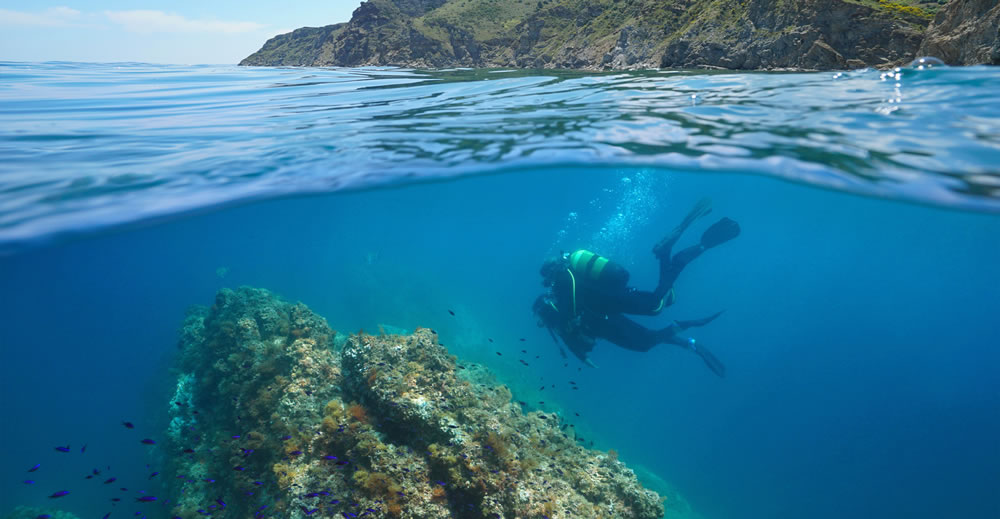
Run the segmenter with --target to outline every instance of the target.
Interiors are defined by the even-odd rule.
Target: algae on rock
[[[369,510],[392,517],[419,518],[476,517],[589,517],[650,519],[664,516],[661,496],[641,486],[633,472],[611,454],[586,449],[561,432],[558,414],[535,411],[524,415],[504,385],[469,382],[432,330],[422,328],[408,335],[350,335],[341,350],[333,347],[335,334],[323,319],[301,304],[286,303],[265,290],[246,288],[220,291],[211,309],[195,309],[187,316],[182,333],[177,391],[169,406],[172,420],[166,449],[176,453],[169,461],[174,514],[189,518],[222,507],[239,517],[339,517],[345,512],[361,515]]]

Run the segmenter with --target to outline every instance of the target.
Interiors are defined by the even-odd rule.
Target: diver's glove
[[[702,345],[698,344],[694,338],[688,338],[686,348],[699,355],[708,367],[710,369],[721,378],[724,378],[726,369],[724,365],[706,348]]]

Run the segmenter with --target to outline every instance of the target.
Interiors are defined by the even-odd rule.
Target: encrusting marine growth
[[[167,443],[173,514],[184,518],[203,516],[271,517],[530,518],[542,517],[657,518],[664,515],[663,498],[640,485],[633,472],[611,454],[586,449],[561,432],[557,413],[522,412],[506,387],[470,380],[430,329],[420,328],[408,335],[339,335],[305,305],[287,303],[264,290],[244,287],[237,290],[221,289],[212,308],[196,307],[189,312],[181,332],[178,382],[170,406],[171,420]]]

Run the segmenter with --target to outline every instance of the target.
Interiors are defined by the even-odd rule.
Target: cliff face
[[[928,30],[927,35],[919,49],[919,54],[938,57],[950,65],[1000,64],[1000,3],[996,0],[954,0],[941,10]]]
[[[610,69],[670,67],[713,67],[737,69],[797,68],[814,69],[896,65],[914,58],[936,2],[923,0],[525,0],[368,0],[360,5],[349,23],[316,29],[304,29],[269,40],[261,50],[244,60],[240,65],[294,65],[333,66],[394,65],[417,67],[496,67]]]

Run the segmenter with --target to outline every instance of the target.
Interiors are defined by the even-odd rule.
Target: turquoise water
[[[521,401],[539,402],[575,418],[576,431],[601,450],[613,448],[653,486],[670,485],[694,510],[674,518],[998,517],[1000,478],[1000,385],[997,381],[1000,295],[1000,70],[981,67],[883,72],[756,74],[652,72],[595,75],[545,72],[276,69],[8,62],[0,64],[0,403],[1,516],[16,505],[53,505],[82,517],[166,516],[166,508],[109,503],[116,490],[82,478],[109,465],[123,486],[157,492],[157,481],[148,479],[169,454],[134,442],[122,420],[152,434],[165,428],[179,325],[189,304],[210,305],[219,288],[255,285],[309,305],[339,330],[432,327],[459,358],[488,365]],[[727,310],[716,322],[691,332],[727,365],[727,378],[717,378],[693,355],[671,345],[636,354],[600,340],[590,357],[598,368],[565,362],[530,310],[541,290],[539,264],[554,253],[584,247],[613,258],[629,269],[633,285],[651,289],[658,272],[650,249],[704,195],[713,198],[713,214],[682,237],[683,248],[722,215],[739,221],[743,234],[692,262],[676,283],[677,302],[661,316],[636,318],[651,328]],[[516,362],[521,348],[531,351],[529,367]],[[73,493],[56,501],[46,497],[63,488]],[[539,392],[543,378],[557,385]]]

